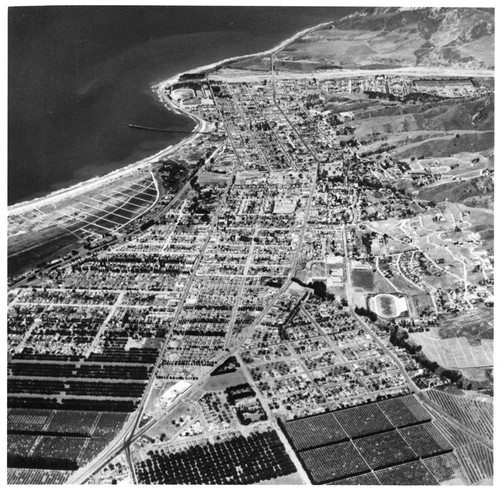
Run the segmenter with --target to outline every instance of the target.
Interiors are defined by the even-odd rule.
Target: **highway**
[[[250,268],[254,242],[259,230],[258,219],[254,227],[251,244],[229,323],[229,328],[224,350],[219,353],[217,363],[221,363],[229,357],[235,355],[239,357],[238,351],[247,339],[251,337],[262,321],[290,285],[299,265],[302,248],[317,182],[318,169],[320,164],[315,152],[304,139],[288,116],[277,102],[273,62],[273,103],[315,161],[316,165],[311,172],[311,183],[304,210],[303,222],[301,225],[289,275],[284,283],[254,320],[249,328],[236,338],[232,338],[231,333],[235,321],[239,303],[244,290],[244,282]],[[133,482],[138,483],[131,454],[131,445],[154,427],[166,414],[161,414],[152,418],[142,428],[138,427],[155,381],[154,375],[149,381],[143,397],[136,412],[131,417],[113,443],[93,462],[87,467],[76,472],[71,478],[70,483],[85,482],[119,453],[124,451],[131,473]],[[347,227],[344,223],[342,227],[342,236],[344,252],[346,297],[353,316],[362,328],[399,369],[410,389],[418,395],[421,391],[408,374],[403,364],[393,352],[379,337],[368,322],[353,311],[354,303],[354,293],[351,274],[351,265],[348,250]],[[172,326],[177,326],[185,303],[217,224],[219,216],[226,203],[232,188],[232,183],[241,164],[230,130],[227,135],[236,158],[229,180],[215,212],[212,217],[202,246],[197,256],[172,321]],[[211,370],[207,368],[205,375],[193,383],[186,392],[179,396],[169,408],[167,414],[173,411],[188,398],[202,387],[210,377]],[[169,203],[155,214],[156,218],[166,212],[184,196],[190,186],[189,181],[179,191]],[[169,339],[168,336],[162,346],[154,368],[153,374],[157,373],[162,362]],[[359,221],[359,212],[355,198],[352,219],[353,226]],[[216,104],[221,119],[227,129],[231,127],[220,109]],[[276,423],[264,399],[261,403],[271,417],[271,425]],[[249,125],[238,106],[237,110],[247,126]],[[222,154],[225,147],[217,149],[213,156]],[[305,311],[306,317],[316,324],[313,318]],[[248,375],[246,367],[241,363],[243,372]],[[125,240],[136,231],[124,236]],[[263,151],[260,155],[267,161]],[[296,463],[298,470],[303,468]],[[289,448],[291,456],[295,454]],[[258,145],[254,138],[253,143]]]
[[[79,470],[71,476],[68,484],[84,483],[94,474],[96,473],[111,461],[116,455],[130,447],[131,444],[138,439],[158,422],[165,414],[159,416],[150,420],[145,426],[136,432],[145,405],[149,397],[149,392],[155,379],[154,376],[150,381],[140,405],[130,420],[115,439],[113,444],[104,451],[104,453],[86,467]],[[251,336],[260,322],[269,312],[274,305],[276,301],[289,286],[291,280],[287,280],[280,290],[276,294],[265,308],[254,321],[251,327],[243,338],[227,352],[221,353],[220,363],[237,352],[247,338]],[[191,394],[204,385],[210,377],[211,370],[206,375],[197,381],[173,403],[169,410],[172,411]],[[159,355],[157,365],[163,359]],[[167,343],[162,346],[166,347]]]
[[[143,410],[156,377],[152,377],[149,381],[140,404],[133,417],[126,424],[114,441],[99,458],[72,475],[68,483],[81,483],[87,481],[94,474],[103,467],[119,453],[125,449],[128,449],[141,418]],[[152,218],[155,219],[169,211],[188,190],[191,185],[189,180],[169,202],[156,213]],[[189,291],[189,287],[203,253],[208,244],[208,240],[206,240],[197,262],[193,267],[193,273],[190,278],[190,282],[184,293],[179,305],[181,308]],[[152,373],[156,373],[162,361],[164,352],[168,343],[168,339],[166,339],[161,350]],[[136,234],[138,231],[137,229],[126,234],[124,240]],[[177,321],[181,311],[179,307],[172,322]],[[204,168],[201,166],[194,175],[196,175]],[[130,460],[130,455],[127,450],[126,458]],[[220,147],[211,155],[215,155]],[[207,237],[209,240],[210,234]]]
[[[81,469],[74,474],[68,482],[73,483],[80,483],[85,482],[115,457],[119,453],[125,450],[127,459],[133,469],[133,464],[130,454],[130,445],[141,436],[157,422],[159,418],[153,419],[142,429],[137,431],[138,426],[155,379],[153,376],[149,381],[140,404],[133,417],[124,427],[112,445],[100,456],[86,467]],[[300,255],[300,244],[304,235],[315,183],[314,181],[308,201],[299,244],[297,248],[292,269],[290,276],[280,289],[257,317],[245,334],[229,351],[221,353],[220,362],[237,352],[246,339],[251,336],[260,322],[268,313],[276,301],[289,286],[291,281],[291,276],[296,267],[297,262]],[[209,243],[220,212],[224,206],[231,187],[227,186],[216,212],[212,218],[207,236],[194,264],[192,271],[179,303],[179,306],[172,321],[172,327],[177,323],[197,270]],[[209,371],[205,376],[194,383],[168,410],[171,411],[190,394],[205,383],[211,375]],[[167,205],[158,212],[157,216],[169,209],[186,191],[190,185],[189,181]],[[155,375],[163,359],[165,350],[168,345],[168,337],[164,342],[153,371]],[[238,165],[234,165],[229,182],[231,183],[238,169]],[[234,149],[234,144],[229,134],[228,137]],[[129,235],[137,232],[133,231]]]
[[[139,226],[126,233],[118,232],[118,229],[131,222],[128,222],[111,233],[115,234],[113,238],[99,246],[95,247],[90,251],[84,250],[80,250],[78,254],[74,256],[72,255],[68,258],[53,265],[49,264],[37,272],[37,275],[41,275],[46,274],[55,269],[60,268],[78,260],[89,256],[112,246],[128,240],[139,232]],[[158,204],[159,198],[159,194],[158,185],[153,175],[153,179],[157,190],[157,197],[153,205],[139,215],[133,218],[134,221],[150,212],[150,219],[155,220],[168,212],[191,187],[191,180],[199,175],[206,165],[204,164],[195,171],[191,177],[165,206],[160,207],[155,211],[152,209]],[[25,285],[32,274],[27,274],[9,284],[9,288],[16,288]],[[211,158],[217,158],[226,149],[223,143],[206,159],[207,163]]]
[[[155,379],[153,376],[149,381],[142,400],[131,421],[126,424],[113,444],[96,460],[73,475],[68,483],[81,483],[86,481],[108,463],[119,453],[125,450],[128,463],[133,469],[133,464],[130,454],[130,445],[158,422],[159,417],[148,422],[145,427],[137,431],[138,426]],[[306,230],[316,184],[317,172],[317,167],[313,173],[309,194],[304,212],[304,218],[299,237],[289,276],[282,286],[256,318],[250,327],[238,340],[234,339],[228,352],[221,353],[220,363],[237,352],[246,340],[251,337],[257,327],[283,293],[287,290],[296,271],[300,259],[301,249]],[[177,322],[202,258],[210,240],[220,212],[226,201],[231,186],[228,186],[225,191],[215,214],[212,218],[207,236],[195,263],[172,323],[174,326]],[[177,405],[205,383],[210,378],[210,371],[196,382],[174,402],[169,411],[173,411]],[[315,154],[303,140],[300,134],[279,106],[275,100],[276,106],[286,119],[293,130],[314,158],[318,167],[319,162]],[[187,190],[190,185],[189,181],[165,207],[156,216],[166,212]],[[166,339],[157,360],[153,373],[156,373],[163,359],[168,340]],[[235,176],[239,166],[234,165],[229,182]],[[228,131],[228,138],[234,150],[236,148]],[[258,230],[258,226],[254,228],[254,238]],[[220,117],[224,120],[222,113],[219,108]],[[247,272],[249,264],[248,260],[245,268]],[[241,297],[242,287],[237,294]],[[236,149],[235,153],[238,159]],[[212,92],[215,101],[216,99]]]
[[[303,129],[299,120],[302,118],[301,111],[307,115],[304,118],[313,123],[314,119],[308,116],[308,111],[299,100],[295,104],[294,100],[303,97],[307,100],[307,108],[310,102],[307,90],[296,93],[292,89],[289,94],[280,81],[293,78],[312,79],[314,77],[316,80],[369,76],[370,74],[379,74],[380,70],[336,70],[315,73],[283,73],[275,70],[275,61],[277,56],[285,48],[300,39],[307,33],[333,24],[325,23],[299,32],[273,49],[260,53],[261,57],[268,56],[271,63],[270,74],[267,68],[256,75],[252,71],[251,65],[246,72],[242,68],[239,73],[247,73],[242,76],[237,75],[238,68],[232,70],[236,73],[224,79],[220,74],[216,75],[212,79],[218,81],[223,80],[228,88],[231,81],[237,80],[240,84],[247,79],[251,83],[266,80],[266,84],[258,88],[262,92],[254,92],[241,86],[241,92],[248,96],[244,103],[236,101],[237,97],[232,98],[231,90],[227,89],[230,95],[221,90],[219,102],[214,94],[207,76],[205,75],[214,103],[219,114],[215,117],[224,126],[226,134],[223,131],[221,135],[214,129],[214,137],[210,139],[209,145],[216,145],[215,141],[219,141],[220,136],[226,143],[219,146],[205,162],[217,160],[230,146],[232,150],[225,153],[226,160],[231,162],[224,162],[224,165],[232,165],[231,172],[225,177],[215,176],[216,173],[226,174],[226,170],[214,169],[214,174],[205,179],[204,182],[216,182],[216,186],[219,186],[216,192],[217,200],[215,209],[204,215],[203,220],[195,220],[193,228],[198,231],[184,234],[186,227],[183,226],[188,213],[190,200],[185,198],[193,196],[192,190],[198,190],[198,186],[191,183],[206,169],[205,165],[199,166],[171,199],[169,194],[169,203],[161,202],[160,204],[161,187],[155,177],[153,166],[162,164],[162,159],[174,154],[188,145],[191,145],[182,156],[188,158],[186,155],[196,155],[197,149],[193,142],[202,134],[211,135],[209,124],[198,116],[187,111],[170,99],[168,93],[174,83],[182,83],[180,80],[184,78],[180,75],[156,86],[160,100],[177,112],[178,110],[196,122],[196,127],[190,136],[175,146],[162,150],[161,152],[125,168],[103,177],[85,182],[66,190],[61,190],[46,198],[19,204],[9,208],[8,215],[14,216],[27,211],[36,211],[42,214],[38,208],[47,204],[61,208],[61,200],[72,199],[104,185],[110,185],[110,194],[120,193],[116,188],[116,180],[123,176],[141,169],[141,172],[151,171],[157,194],[154,203],[149,206],[148,200],[134,197],[144,203],[148,203],[148,208],[138,216],[118,227],[111,227],[109,230],[102,223],[93,225],[115,236],[110,241],[89,251],[82,250],[56,264],[48,264],[37,272],[40,276],[75,262],[87,259],[90,256],[102,255],[102,251],[120,245],[120,249],[125,249],[127,241],[132,239],[139,243],[142,240],[142,232],[136,221],[141,215],[152,222],[168,214],[168,229],[175,230],[170,235],[158,233],[155,235],[151,232],[152,242],[137,247],[145,263],[155,257],[159,248],[161,251],[159,255],[170,254],[170,245],[175,252],[172,255],[179,254],[173,263],[188,250],[187,255],[190,259],[185,263],[193,266],[186,266],[177,278],[173,272],[175,286],[172,289],[166,280],[163,284],[166,292],[174,291],[174,294],[165,294],[164,304],[167,306],[162,311],[163,303],[158,307],[159,302],[151,303],[151,311],[159,312],[158,316],[163,316],[162,321],[166,319],[166,334],[163,339],[158,341],[158,349],[154,351],[158,354],[154,363],[152,362],[148,366],[153,368],[149,380],[145,374],[142,382],[146,387],[139,401],[139,396],[134,401],[137,401],[137,409],[131,413],[116,437],[98,456],[86,466],[79,469],[69,479],[68,484],[86,483],[105,466],[122,453],[127,463],[133,484],[139,484],[133,459],[144,459],[147,450],[159,448],[156,442],[154,445],[142,445],[140,450],[136,451],[137,444],[146,435],[158,435],[166,423],[165,420],[170,417],[175,418],[174,411],[185,414],[184,408],[189,405],[197,406],[195,419],[190,421],[195,422],[198,417],[203,426],[207,428],[205,433],[185,439],[189,442],[200,442],[217,435],[226,435],[233,431],[238,431],[245,435],[267,426],[275,428],[292,460],[294,461],[302,480],[306,484],[311,484],[303,468],[299,454],[293,450],[279,426],[276,418],[282,414],[284,418],[295,417],[302,414],[302,409],[296,413],[293,399],[287,397],[291,394],[299,394],[307,409],[304,412],[309,414],[314,405],[312,402],[313,396],[303,389],[309,385],[277,385],[270,384],[273,388],[259,390],[258,387],[261,386],[255,374],[263,373],[266,365],[273,366],[276,360],[269,361],[269,358],[264,351],[258,352],[261,357],[253,366],[251,362],[248,366],[242,361],[242,347],[250,343],[252,349],[257,346],[264,347],[268,339],[267,327],[269,325],[268,318],[274,319],[273,315],[269,316],[270,312],[274,314],[273,309],[280,308],[282,300],[287,301],[291,298],[299,303],[292,308],[281,309],[280,312],[285,319],[284,323],[279,323],[280,329],[292,323],[293,318],[299,312],[312,325],[305,327],[306,325],[300,325],[300,335],[295,338],[286,336],[286,330],[278,330],[281,343],[285,339],[291,342],[285,348],[299,347],[288,357],[291,362],[289,366],[290,370],[299,367],[305,376],[319,389],[321,381],[327,380],[329,375],[324,377],[316,376],[315,380],[313,368],[308,368],[309,362],[306,357],[311,356],[311,366],[321,367],[320,362],[315,362],[311,345],[299,346],[303,334],[306,338],[310,336],[310,330],[319,332],[318,339],[325,338],[325,341],[321,340],[315,346],[319,348],[316,351],[321,357],[321,363],[331,363],[328,368],[336,367],[332,360],[335,360],[334,354],[337,354],[342,363],[337,363],[344,366],[351,365],[369,359],[381,359],[387,361],[389,358],[397,368],[397,369],[392,364],[387,371],[395,372],[398,370],[397,389],[404,388],[405,393],[407,386],[426,407],[433,418],[444,418],[458,431],[462,431],[464,435],[470,436],[492,449],[492,442],[482,439],[477,434],[457,420],[454,419],[439,405],[425,397],[426,391],[419,388],[408,374],[405,366],[397,356],[397,351],[389,343],[382,330],[379,330],[378,325],[369,321],[355,312],[355,300],[359,302],[357,293],[360,289],[353,287],[352,268],[356,268],[353,255],[356,259],[358,255],[349,253],[349,246],[353,246],[355,241],[350,234],[351,227],[358,227],[361,221],[360,214],[365,206],[365,186],[362,181],[348,183],[349,165],[356,161],[357,155],[351,157],[344,151],[342,156],[340,150],[338,154],[335,153],[338,146],[328,144],[329,137],[331,142],[333,139],[338,144],[337,138],[323,133],[320,126]],[[368,344],[370,352],[365,358],[354,352],[354,342],[347,343],[349,347],[353,346],[352,355],[345,355],[346,350],[342,347],[344,338],[336,342],[336,337],[328,332],[326,328],[323,330],[313,315],[311,315],[303,304],[309,293],[305,294],[299,301],[295,294],[289,295],[290,291],[295,291],[290,287],[299,269],[304,268],[304,272],[311,272],[311,276],[316,273],[313,267],[309,267],[313,263],[321,263],[321,281],[327,278],[331,262],[326,260],[328,239],[323,239],[330,234],[334,234],[334,229],[338,225],[332,225],[332,208],[334,208],[329,194],[332,188],[329,185],[337,181],[326,182],[323,189],[323,179],[319,177],[319,172],[328,158],[334,154],[336,159],[344,161],[344,186],[339,198],[335,195],[336,205],[343,204],[339,213],[343,215],[344,224],[341,226],[345,279],[338,282],[342,284],[338,291],[345,295],[348,304],[348,314],[356,321],[348,323],[356,326],[356,334],[371,340]],[[210,384],[210,389],[206,384],[210,379],[213,368],[233,356],[237,358],[241,366],[241,372],[253,388],[257,397],[269,417],[268,421],[246,427],[239,425],[235,428],[218,431],[208,430],[206,420],[197,401],[202,392],[215,389],[212,386],[217,384]],[[275,162],[283,162],[285,169],[292,176],[290,179],[293,183],[285,194],[288,201],[297,204],[296,210],[299,210],[295,216],[288,216],[286,220],[279,216],[276,220],[278,226],[274,229],[276,234],[259,242],[258,233],[265,227],[265,223],[271,223],[273,217],[264,217],[260,208],[258,214],[255,211],[254,196],[249,199],[248,194],[242,193],[234,198],[235,207],[242,216],[246,210],[250,209],[247,216],[238,223],[243,225],[250,224],[244,232],[244,238],[251,241],[242,245],[238,243],[238,233],[232,234],[227,242],[231,242],[230,245],[226,244],[221,238],[221,249],[225,255],[212,254],[211,243],[217,243],[222,234],[221,230],[224,228],[222,215],[225,217],[234,211],[228,208],[233,202],[233,185],[239,171],[243,170],[242,182],[245,178],[245,173],[252,174],[252,171],[259,175],[253,182],[266,182],[266,178],[272,176]],[[203,285],[218,276],[229,276],[229,273],[219,275],[220,271],[227,272],[234,265],[233,259],[228,260],[228,269],[220,268],[219,272],[211,273],[212,261],[221,261],[221,256],[228,258],[238,257],[237,266],[234,269],[239,274],[234,274],[231,279],[234,282],[234,290],[231,293],[231,299],[234,298],[234,305],[230,304],[231,314],[224,317],[224,324],[221,323],[220,316],[216,320],[222,327],[222,332],[200,332],[202,322],[212,322],[217,315],[203,317],[196,312],[187,321],[184,315],[187,309],[186,303],[191,306],[191,296],[197,295],[198,280]],[[173,378],[178,376],[181,379],[180,371],[173,374],[166,371],[164,372],[165,366],[169,369],[178,362],[182,370],[184,380],[194,379],[188,389],[182,393],[169,406],[165,405],[158,409],[158,404],[156,404],[154,410],[149,410],[156,403],[156,392],[160,384],[164,380],[159,377]],[[267,271],[269,278],[279,265],[279,282],[273,277],[274,283],[282,286],[278,288],[267,288],[265,291],[265,301],[262,300],[252,315],[256,315],[253,321],[248,321],[242,333],[236,330],[236,334],[233,331],[239,313],[244,312],[245,309],[240,305],[243,302],[246,309],[245,294],[251,295],[253,291],[265,290],[262,285],[265,284],[262,271]],[[186,361],[181,357],[180,361],[171,356],[168,350],[172,339],[177,339],[177,333],[173,335],[175,329],[182,331],[181,337],[184,336],[181,342],[186,344],[181,346],[177,352],[185,354],[187,352],[186,345],[191,346],[191,341],[188,344],[187,340],[199,336],[200,339],[203,335],[219,335],[220,347],[224,340],[224,349],[216,350],[213,347],[216,344],[211,342],[208,349],[208,343],[195,339],[192,341],[192,346],[198,343],[205,350],[196,361],[194,352],[190,352],[191,361]],[[113,324],[112,319],[118,309],[130,307],[123,303],[124,298],[128,298],[127,290],[118,290],[118,297],[108,304],[104,304],[109,299],[107,296],[102,300],[98,298],[96,301],[103,302],[94,306],[108,309],[103,317],[104,319],[90,347],[86,350],[86,357],[98,347],[100,338],[108,327],[108,324]],[[460,273],[445,272],[463,283],[466,294],[469,284],[467,276],[467,262],[452,254],[445,242],[452,240],[440,237],[443,232],[434,232],[426,236],[426,243],[422,252],[425,253],[430,248],[440,247],[446,251],[460,267]],[[442,77],[447,75],[454,76],[457,71],[452,67],[409,67],[384,71],[385,75],[404,74],[406,76],[436,75]],[[292,236],[291,245],[281,238],[277,243],[271,245],[280,250],[279,253],[267,254],[266,247],[258,245],[264,243],[268,244],[281,233]],[[385,392],[378,390],[379,386],[366,382],[360,378],[368,379],[366,371],[356,376],[360,385],[362,385],[367,392],[376,386],[378,391],[371,390],[370,397]],[[395,271],[398,271],[403,278],[407,261],[399,261],[405,257],[402,253],[394,253]],[[274,408],[274,397],[277,394],[286,394],[287,399],[279,401],[287,408],[278,414],[272,412],[270,407]],[[183,429],[190,425],[184,423],[184,426],[178,430],[170,430],[166,445],[177,447],[179,443],[175,439]],[[210,286],[209,294],[211,300],[207,300],[208,295],[196,305],[196,309],[201,305],[200,310],[211,302],[217,304],[217,300],[212,300],[215,296],[213,290],[217,294],[217,287]],[[462,77],[470,72],[471,77],[490,75],[493,76],[493,70],[464,70],[460,72]],[[187,132],[128,124],[132,129],[185,133]],[[253,131],[254,125],[262,130],[262,126],[258,124],[262,119],[270,124],[266,129],[268,137],[262,139],[257,131]],[[289,209],[289,205],[276,205],[280,201],[277,199],[274,202],[274,209],[271,207],[272,213],[286,213],[290,215],[291,211],[283,212],[284,208]],[[257,191],[258,198],[264,195],[266,200],[274,196],[280,196],[281,188],[273,195],[268,188],[262,193]],[[98,200],[89,196],[93,204],[86,205],[93,213],[100,211]],[[332,108],[332,102],[337,96],[328,90],[329,94],[324,97],[320,92],[321,100],[330,104]],[[262,261],[262,269],[253,274],[253,255],[257,257],[256,261]],[[71,297],[60,296],[60,298],[71,298],[74,304],[58,304],[77,309],[80,305],[73,295]],[[350,396],[348,391],[341,393],[343,387],[338,390],[339,397],[344,405]],[[28,331],[18,347],[21,352],[36,323]],[[250,99],[255,107],[271,109],[267,114],[262,108],[259,115],[258,110],[251,109],[251,105],[248,104],[248,113],[245,105]],[[340,377],[333,382],[329,379],[321,389],[327,389],[331,385],[337,388]],[[336,254],[342,254],[340,251],[337,252],[338,240],[339,235],[335,234],[335,243],[331,241],[331,248]],[[28,281],[21,277],[9,287],[23,286]],[[382,175],[390,180],[398,178],[386,170],[382,170]],[[255,343],[252,337],[257,331],[259,334],[266,332],[265,338],[261,338]],[[23,292],[16,292],[16,299],[12,303],[22,305],[22,302],[16,302],[20,298],[25,299]],[[217,66],[223,67],[228,64],[228,59],[210,66],[211,71]],[[170,274],[173,271],[180,271],[175,267],[162,269],[161,274]],[[133,221],[133,230],[120,234],[119,230],[128,226]],[[307,259],[303,258],[310,255],[321,260],[308,261],[308,267],[303,266]],[[426,256],[436,269],[444,270],[433,259]],[[286,258],[286,272],[289,266],[288,275],[281,269],[283,258]],[[316,194],[317,200],[315,200],[315,192],[320,187],[325,197],[323,202],[319,192]],[[81,218],[81,224],[90,224],[88,215]],[[383,274],[379,266],[379,257],[376,257],[375,267],[380,274]],[[248,145],[247,149],[235,144],[243,140]],[[185,240],[180,246],[177,241],[179,238],[176,234],[183,235],[189,239],[183,239],[181,235],[180,240]],[[223,101],[223,97],[233,99],[233,106]],[[110,215],[119,216],[119,208],[114,208]],[[267,183],[280,182],[280,178],[267,179]],[[411,239],[418,243],[417,232],[411,234]],[[255,54],[234,58],[243,60],[257,55]],[[293,182],[293,176],[301,173],[299,182]],[[330,399],[333,392],[325,392],[325,401]],[[272,85],[272,99],[269,97],[269,78]],[[311,220],[311,224],[308,224],[312,212],[314,217],[321,217],[316,221]],[[200,73],[200,81],[203,76],[202,70],[209,68],[202,67],[196,70]],[[316,142],[313,135],[322,137],[323,142]],[[146,284],[146,288],[155,288],[159,281],[154,284]],[[189,323],[198,323],[197,330],[191,328]],[[267,94],[267,100],[256,95],[258,93]],[[43,301],[39,305],[44,305],[43,300],[50,297],[32,297]],[[254,370],[257,364],[262,365],[262,371]],[[44,380],[59,380],[55,377],[43,377]],[[26,302],[26,304],[37,307],[37,302]],[[203,156],[208,155],[206,147],[201,147],[203,149]],[[325,148],[335,148],[335,152],[327,152]],[[323,358],[323,353],[332,353],[332,356]],[[290,224],[289,228],[280,228],[279,225]],[[319,315],[328,315],[328,309],[325,314],[318,308]],[[211,111],[213,108],[208,109],[201,106],[201,111]],[[308,154],[304,162],[300,160],[302,155]],[[400,223],[401,231],[405,233],[403,222]],[[137,308],[144,308],[145,311],[149,306],[138,305]],[[420,216],[421,229],[426,230]],[[385,178],[371,171],[380,180]],[[244,287],[249,283],[253,286],[249,290]],[[329,319],[332,322],[338,322],[334,316]],[[277,166],[280,173],[283,170],[281,164]],[[407,280],[417,288],[422,289],[410,280]],[[415,252],[412,252],[410,263],[413,261]],[[271,357],[281,353],[277,349]],[[332,135],[340,135],[341,133],[335,130]],[[252,201],[252,205],[250,206],[244,200]],[[344,200],[343,193],[348,195],[348,199]],[[349,92],[351,92],[351,80],[349,80]],[[274,128],[270,123],[278,121]],[[287,143],[293,151],[287,151]],[[125,195],[130,190],[128,189],[120,194]],[[360,186],[361,191],[359,193],[355,186]],[[202,138],[203,146],[208,140]],[[104,237],[104,232],[95,235]],[[238,200],[242,195],[244,198],[240,203]],[[126,274],[127,276],[133,269],[131,267]],[[63,213],[67,218],[71,218],[69,214]],[[281,377],[283,370],[277,370]],[[319,408],[326,403],[319,402]],[[365,349],[361,344],[360,353]],[[468,131],[459,130],[460,133],[467,133]],[[274,341],[274,331],[270,337]],[[39,360],[32,363],[45,363]],[[267,381],[267,375],[263,376],[264,381]],[[437,234],[434,241],[429,240]],[[387,283],[394,286],[388,278]],[[130,303],[140,300],[131,299]],[[280,134],[279,131],[285,128],[285,131]],[[197,197],[201,200],[202,192]],[[73,210],[80,211],[73,205]],[[223,282],[219,277],[216,282]],[[376,344],[377,350],[371,349]],[[292,104],[287,106],[288,99]],[[278,101],[282,101],[283,109]],[[376,153],[371,151],[365,155]],[[485,280],[488,276],[483,272]],[[381,135],[381,133],[373,133],[374,135]],[[419,146],[421,142],[412,145]],[[287,182],[284,177],[281,182]],[[252,307],[258,300],[252,302]],[[318,98],[316,91],[313,95]],[[310,231],[312,240],[307,232]],[[217,364],[212,368],[211,363]],[[317,111],[317,115],[320,116],[320,111]],[[118,282],[111,283],[117,286]],[[316,235],[317,229],[321,231]],[[212,120],[212,112],[209,119]],[[346,141],[340,141],[343,145]],[[304,247],[304,255],[301,254]],[[323,271],[326,272],[323,279]],[[257,278],[260,276],[260,284]],[[465,300],[471,306],[466,297]],[[136,308],[134,304],[130,308]],[[479,133],[471,130],[472,133]],[[347,135],[348,131],[342,134]],[[320,155],[321,161],[317,158]],[[439,185],[438,183],[429,186]],[[266,264],[266,261],[273,264]],[[279,92],[277,93],[277,83]],[[182,206],[178,206],[183,201]],[[237,253],[230,252],[236,250]],[[51,361],[46,363],[56,363]],[[32,377],[37,379],[42,377]],[[363,146],[366,142],[362,141]],[[324,111],[321,114],[328,113]],[[149,222],[143,228],[147,227]],[[228,228],[231,229],[231,223]],[[472,254],[472,248],[469,251]],[[390,390],[394,389],[393,385]],[[363,205],[359,201],[363,201]]]

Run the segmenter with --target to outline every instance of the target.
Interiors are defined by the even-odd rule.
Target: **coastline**
[[[194,120],[196,124],[192,134],[183,139],[178,143],[174,145],[170,145],[156,153],[143,159],[111,172],[102,176],[95,177],[68,187],[57,190],[48,195],[17,203],[8,207],[7,216],[25,213],[35,208],[42,207],[62,201],[108,184],[125,176],[132,173],[146,168],[152,164],[157,163],[159,159],[164,158],[177,152],[181,146],[186,144],[198,137],[198,135],[206,129],[207,123],[186,111],[162,94],[158,93],[161,102],[169,109],[179,114],[179,112]],[[161,87],[166,87],[167,85],[164,81]],[[178,78],[182,74],[178,74],[174,77]]]
[[[55,204],[61,201],[80,195],[124,177],[128,174],[141,170],[155,163],[160,159],[176,153],[180,147],[194,140],[207,128],[207,123],[203,120],[181,108],[165,95],[165,89],[179,82],[181,75],[192,75],[202,72],[214,71],[228,64],[257,56],[267,56],[277,53],[301,37],[313,31],[334,24],[332,21],[305,28],[268,50],[245,55],[227,58],[214,63],[179,73],[161,82],[151,86],[152,90],[166,107],[177,114],[181,113],[194,120],[196,124],[193,133],[174,145],[170,145],[155,154],[104,175],[93,178],[52,192],[47,195],[16,203],[7,207],[7,217],[28,212],[37,208]]]

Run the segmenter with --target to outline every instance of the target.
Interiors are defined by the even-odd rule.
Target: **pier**
[[[131,124],[127,125],[131,128],[143,130],[162,132],[175,133],[182,133],[191,134],[196,133],[205,134],[209,134],[212,132],[202,131],[190,131],[182,130],[168,129],[156,128],[139,125],[133,124]]]

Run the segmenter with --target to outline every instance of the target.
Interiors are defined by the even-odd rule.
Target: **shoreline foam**
[[[196,116],[186,111],[169,99],[164,93],[164,89],[177,83],[182,75],[192,75],[202,72],[213,71],[227,64],[257,56],[267,56],[277,53],[296,40],[310,32],[334,24],[331,21],[301,30],[269,50],[224,59],[217,62],[192,69],[175,75],[162,82],[155,84],[151,88],[157,95],[162,103],[166,105],[168,109],[191,118],[197,123],[192,134],[183,139],[177,144],[168,146],[155,154],[104,175],[95,177],[85,181],[52,192],[46,195],[10,205],[7,210],[7,216],[25,213],[35,208],[50,205],[79,195],[110,183],[157,162],[159,159],[175,153],[181,146],[197,138],[206,127],[207,123]]]

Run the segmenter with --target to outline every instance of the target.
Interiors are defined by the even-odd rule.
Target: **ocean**
[[[13,7],[9,8],[8,85],[8,205],[35,198],[128,165],[181,140],[186,134],[137,131],[129,128],[128,123],[148,126],[190,131],[194,124],[190,119],[167,110],[155,98],[151,85],[181,72],[231,57],[269,49],[301,29],[338,18],[353,12],[354,8],[254,7]]]

